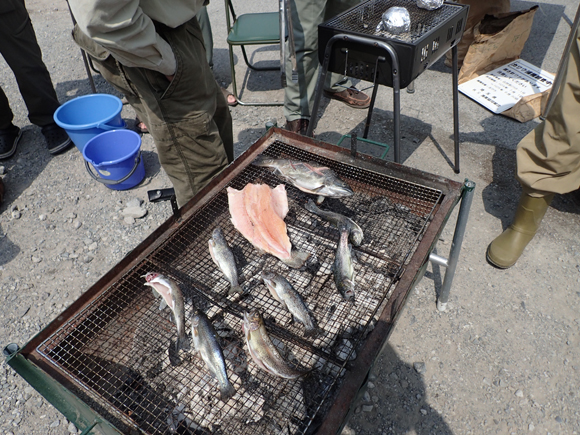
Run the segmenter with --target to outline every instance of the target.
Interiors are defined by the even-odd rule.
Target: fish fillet
[[[292,267],[301,267],[308,257],[307,253],[292,252],[292,247],[284,220],[289,210],[288,201],[284,184],[272,189],[264,184],[253,184],[249,183],[241,191],[228,187],[227,191],[231,220],[235,228],[259,251],[270,253]]]

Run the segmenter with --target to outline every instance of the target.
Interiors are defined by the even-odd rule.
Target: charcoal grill
[[[8,363],[68,418],[87,432],[96,425],[101,433],[278,434],[337,433],[343,425],[350,406],[390,332],[410,290],[418,279],[452,210],[462,197],[471,198],[472,187],[363,155],[352,155],[346,150],[275,128],[272,129],[166,222],[19,351],[14,345],[5,349]],[[250,164],[258,154],[311,161],[330,166],[356,193],[340,200],[326,199],[322,206],[350,215],[364,229],[365,241],[357,250],[356,304],[344,302],[335,290],[331,270],[339,232],[304,209],[308,195],[287,185],[290,211],[285,220],[293,246],[312,254],[306,269],[291,270],[269,255],[262,256],[233,228],[229,216],[226,187],[241,188],[249,182],[264,182],[273,187],[282,182],[271,171]],[[219,401],[217,388],[200,359],[192,352],[173,353],[176,331],[167,312],[158,310],[158,303],[141,276],[150,271],[159,271],[174,278],[184,291],[188,320],[195,306],[207,313],[220,335],[228,372],[238,393],[226,403]],[[282,380],[259,370],[246,354],[241,333],[241,314],[252,306],[262,310],[268,330],[292,365],[313,368],[309,374],[298,380]],[[324,332],[315,338],[304,338],[300,325],[292,323],[288,313],[272,300],[258,275],[265,268],[284,274],[303,295]],[[243,295],[227,296],[229,285],[213,265],[207,246],[212,231],[219,224],[238,261]],[[459,223],[453,245],[460,247],[466,222]],[[459,215],[465,221],[470,201],[462,200]],[[456,263],[458,249],[448,262]],[[444,286],[452,285],[447,272]],[[448,292],[441,292],[445,303]]]
[[[445,2],[441,8],[433,11],[418,8],[415,0],[368,0],[319,25],[319,59],[322,66],[322,73],[318,81],[314,105],[307,135],[311,137],[316,123],[320,100],[327,73],[329,71],[372,82],[374,86],[363,137],[368,137],[374,103],[379,83],[393,88],[394,122],[394,161],[400,163],[400,88],[406,88],[424,71],[450,49],[452,49],[452,70],[455,172],[459,174],[459,149],[457,45],[463,34],[469,6],[455,3]],[[392,34],[383,30],[376,30],[383,13],[392,7],[403,7],[408,10],[411,20],[410,30],[401,34]]]

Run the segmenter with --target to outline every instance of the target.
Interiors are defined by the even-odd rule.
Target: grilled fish
[[[349,218],[337,213],[320,209],[310,198],[304,208],[319,216],[334,225],[338,228],[345,227],[349,233],[349,240],[353,245],[358,246],[362,243],[363,237],[363,232],[359,225]]]
[[[335,283],[338,290],[345,300],[354,302],[355,292],[355,273],[352,261],[351,245],[348,242],[348,230],[344,227],[340,227],[340,238],[335,258],[333,270]]]
[[[274,299],[286,307],[293,317],[305,326],[304,336],[315,336],[318,332],[318,328],[301,296],[293,286],[283,276],[267,271],[262,271],[262,278]]]
[[[219,343],[217,334],[213,326],[207,317],[203,312],[196,310],[192,318],[192,338],[195,349],[200,355],[210,372],[218,381],[220,393],[220,398],[223,402],[227,402],[235,393],[235,390],[228,378],[223,353]]]
[[[149,272],[144,277],[146,281],[145,285],[151,287],[155,296],[162,296],[160,310],[166,307],[164,306],[169,306],[173,313],[178,333],[178,337],[176,345],[177,352],[181,349],[187,350],[189,347],[185,329],[185,311],[184,298],[180,288],[174,280],[161,274],[154,272]]]
[[[228,244],[219,227],[216,227],[212,233],[212,237],[209,241],[209,249],[212,259],[225,276],[231,286],[228,294],[241,293],[242,291],[238,281],[238,275],[234,256],[228,245]]]
[[[244,312],[243,329],[247,346],[251,357],[258,366],[262,369],[273,375],[287,379],[295,379],[307,373],[307,371],[303,371],[292,368],[284,360],[269,337],[260,314],[256,309],[250,312]]]
[[[286,159],[276,159],[260,155],[251,163],[257,166],[264,167],[268,167],[274,169],[274,173],[289,182],[302,191],[324,197],[329,197],[338,198],[352,196],[353,192],[347,184],[338,178],[336,174],[329,168],[313,163],[307,163],[299,161]]]

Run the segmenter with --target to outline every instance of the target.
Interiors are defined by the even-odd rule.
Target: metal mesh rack
[[[344,398],[345,386],[368,369],[369,338],[385,328],[385,313],[395,315],[408,291],[408,276],[418,272],[417,253],[424,257],[424,238],[430,240],[444,222],[437,213],[450,211],[452,199],[439,188],[422,185],[413,170],[405,181],[398,171],[380,170],[362,160],[346,158],[330,145],[323,149],[290,133],[274,134],[254,145],[202,193],[194,207],[186,207],[182,220],[164,224],[156,233],[160,237],[148,239],[35,338],[23,352],[123,433],[171,434],[180,433],[306,434],[315,432],[332,417],[335,406],[353,398]],[[229,218],[226,187],[242,188],[246,183],[265,183],[273,187],[282,182],[270,170],[249,164],[259,152],[275,157],[317,162],[333,169],[355,192],[353,196],[337,200],[326,199],[320,207],[348,215],[362,227],[365,237],[362,246],[355,248],[356,292],[355,303],[345,302],[334,287],[332,268],[339,231],[302,207],[310,195],[286,185],[290,210],[285,220],[293,246],[312,253],[307,266],[299,270],[290,269],[270,255],[261,255],[235,230]],[[174,352],[177,333],[168,309],[159,310],[158,301],[144,282],[143,274],[156,270],[176,279],[186,299],[186,327],[195,307],[204,311],[218,332],[225,357],[228,375],[237,392],[228,402],[220,402],[217,384],[195,351]],[[284,380],[260,370],[247,354],[241,326],[243,313],[253,307],[262,312],[270,336],[286,360],[294,366],[311,370],[298,380]],[[265,268],[284,275],[302,295],[323,332],[314,337],[304,337],[302,325],[292,322],[289,313],[273,300],[258,274]],[[211,260],[207,243],[215,226],[220,226],[236,257],[243,293],[227,296],[229,285]]]

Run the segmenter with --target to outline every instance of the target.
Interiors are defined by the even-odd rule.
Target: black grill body
[[[335,43],[330,58],[328,70],[354,78],[374,82],[377,73],[376,83],[393,87],[393,75],[391,58],[379,47],[362,46],[348,39],[348,35],[355,35],[389,44],[394,49],[399,61],[400,88],[405,88],[426,69],[435,62],[447,51],[459,42],[463,34],[469,8],[467,5],[447,2],[439,9],[433,11],[417,8],[415,0],[370,0],[360,4],[329,20],[319,26],[319,61],[323,64],[327,43],[332,37],[339,34],[347,35],[339,43]],[[397,35],[381,30],[376,30],[384,12],[395,6],[407,8],[411,18],[411,31]]]

